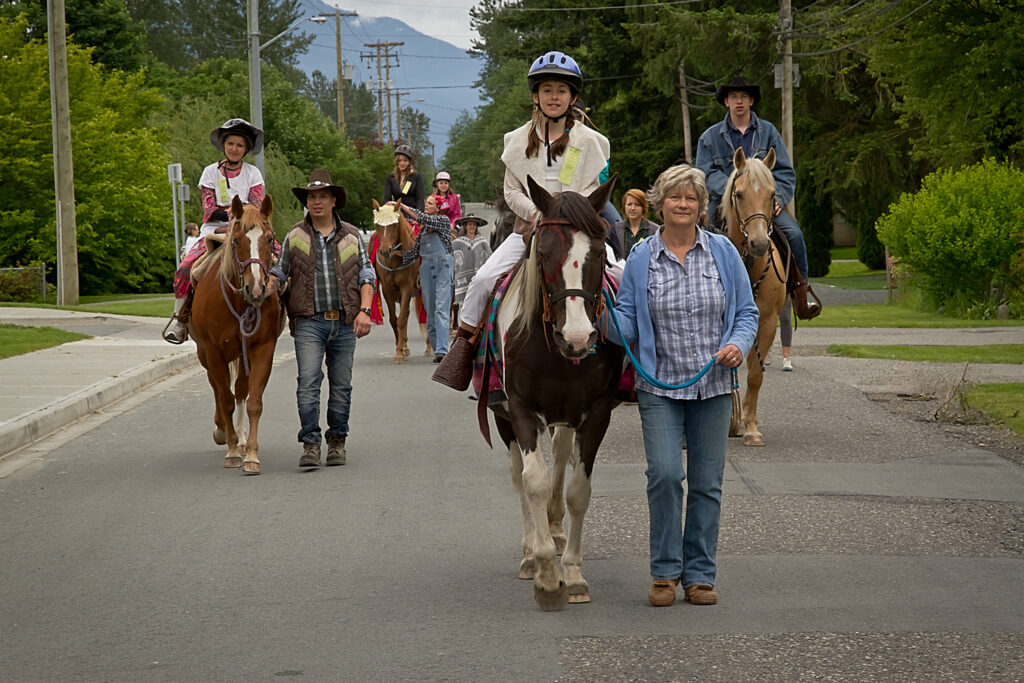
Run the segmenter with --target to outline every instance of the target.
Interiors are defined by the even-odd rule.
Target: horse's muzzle
[[[747,247],[747,251],[750,256],[754,258],[761,258],[768,254],[770,243],[770,238],[765,237],[763,238],[752,238],[748,239]]]
[[[596,343],[597,339],[597,331],[594,330],[587,336],[585,341],[575,340],[571,341],[567,339],[560,330],[555,330],[553,333],[554,340],[559,352],[566,358],[570,360],[581,360],[587,356]]]

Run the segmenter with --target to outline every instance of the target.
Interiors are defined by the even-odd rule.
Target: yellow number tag
[[[230,198],[228,190],[228,183],[226,177],[220,177],[218,180],[217,195],[217,203],[222,206],[230,204]]]
[[[569,146],[567,149],[564,161],[557,181],[566,186],[571,185],[572,180],[581,155],[581,149]]]
[[[411,188],[411,181],[406,181],[404,185],[402,190],[402,194],[408,194]]]

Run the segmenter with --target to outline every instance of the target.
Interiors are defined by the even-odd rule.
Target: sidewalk
[[[0,403],[0,458],[170,375],[198,366],[193,342],[173,347],[160,337],[166,320],[146,317],[27,308],[0,308],[0,324],[52,327],[92,335],[92,338],[32,353],[0,360],[0,385],[4,390]],[[1024,343],[1024,327],[951,329],[801,328],[795,341],[799,355],[820,354],[829,343],[925,345],[929,344],[962,345]],[[829,358],[826,362],[833,368],[834,377],[865,391],[929,392],[947,386],[963,373],[962,363],[917,363]],[[975,381],[1024,381],[1024,366],[973,365],[970,377]]]
[[[160,336],[166,321],[157,318],[28,308],[0,308],[0,323],[24,326],[46,326],[91,335],[92,338],[0,360],[0,386],[4,387],[0,401],[0,458],[170,375],[198,365],[193,342],[178,346],[166,343]]]

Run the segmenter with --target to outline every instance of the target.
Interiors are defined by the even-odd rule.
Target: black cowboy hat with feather
[[[292,192],[304,207],[306,206],[308,195],[311,190],[330,190],[336,199],[335,210],[339,210],[345,205],[347,196],[345,189],[342,186],[334,185],[327,169],[316,169],[312,171],[307,187],[293,187]]]
[[[750,95],[755,105],[760,101],[761,97],[760,87],[754,84],[750,84],[742,75],[734,75],[732,81],[719,87],[716,92],[716,98],[723,106],[728,93],[734,91],[744,92]]]

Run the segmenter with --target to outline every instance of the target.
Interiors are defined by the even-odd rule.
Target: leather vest
[[[289,316],[293,318],[316,314],[314,299],[315,279],[314,240],[320,240],[311,224],[304,220],[294,224],[287,237],[290,265],[289,276],[290,281],[287,306]],[[359,256],[359,232],[354,226],[335,217],[337,227],[333,236],[327,244],[334,262],[338,290],[344,311],[346,324],[351,325],[359,312],[360,298],[358,278],[360,269]]]

